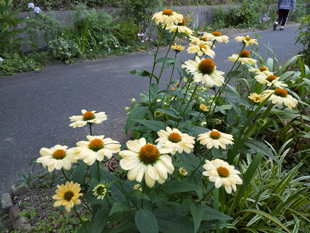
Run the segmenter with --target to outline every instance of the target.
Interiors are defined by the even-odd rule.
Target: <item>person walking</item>
[[[289,12],[292,8],[292,12],[293,14],[295,10],[296,0],[278,0],[278,7],[277,11],[278,15],[278,19],[275,21],[274,25],[273,30],[276,30],[276,28],[280,23],[281,25],[280,30],[284,30],[284,27],[287,21],[287,20],[289,14]]]

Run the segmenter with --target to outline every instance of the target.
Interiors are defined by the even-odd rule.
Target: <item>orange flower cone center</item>
[[[177,24],[180,26],[186,26],[186,21],[183,17],[182,22],[182,23]]]
[[[168,136],[168,140],[172,142],[176,143],[181,141],[181,135],[178,133],[174,132],[172,133]]]
[[[221,36],[221,33],[216,31],[215,31],[211,34],[214,36]]]
[[[203,36],[200,36],[199,39],[203,41],[207,41],[207,38]]]
[[[240,57],[245,57],[249,58],[250,56],[250,52],[246,50],[242,50],[240,53]]]
[[[259,67],[258,69],[261,71],[267,71],[267,68],[265,67]]]
[[[74,195],[72,191],[67,191],[66,193],[65,191],[64,198],[65,200],[70,201],[71,201],[71,200]]]
[[[170,9],[167,9],[163,10],[163,15],[168,15],[169,16],[173,14],[173,11]]]
[[[270,75],[265,79],[268,80],[269,82],[273,82],[272,81],[277,79],[277,77],[273,75]]]
[[[151,144],[146,144],[140,149],[139,153],[139,157],[142,162],[146,165],[151,164],[151,165],[155,163],[158,159],[160,157],[160,153],[157,147]]]
[[[210,133],[210,137],[213,139],[219,139],[221,137],[221,133],[217,131],[213,131]]]
[[[276,90],[275,88],[274,94],[281,97],[287,97],[288,93],[285,89],[277,88]]]
[[[229,170],[227,168],[223,167],[218,167],[217,170],[218,173],[221,178],[225,178],[229,176]]]
[[[248,36],[247,36],[244,38],[248,41],[250,41],[252,39]]]
[[[83,120],[86,121],[90,120],[95,119],[95,114],[91,112],[87,111],[89,112],[85,112],[83,115]]]
[[[202,44],[199,45],[200,49],[206,49],[208,48],[204,45],[200,45]]]
[[[89,148],[90,149],[96,152],[99,151],[99,150],[104,148],[104,142],[100,139],[94,139],[91,141],[90,142],[88,146]]]
[[[60,160],[66,157],[66,153],[65,150],[61,149],[57,149],[52,155],[54,159]]]
[[[209,75],[213,73],[215,69],[215,65],[213,61],[214,60],[212,60],[208,58],[207,58],[205,59],[204,59],[199,63],[198,68],[199,71],[204,74],[208,74]]]

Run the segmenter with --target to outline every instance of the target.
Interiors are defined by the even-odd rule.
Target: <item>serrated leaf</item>
[[[82,184],[84,180],[84,177],[86,168],[86,164],[84,162],[80,163],[74,170],[74,173],[73,173],[71,181],[75,182],[76,183]]]
[[[177,181],[173,180],[167,181],[162,185],[162,187],[164,190],[166,192],[171,194],[181,192],[195,191],[200,199],[201,197],[202,199],[202,183],[201,179],[197,179],[196,177],[186,177],[181,181]]]

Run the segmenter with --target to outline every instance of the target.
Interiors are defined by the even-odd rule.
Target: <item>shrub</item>
[[[120,43],[122,45],[132,45],[137,38],[137,34],[141,31],[141,25],[139,25],[135,24],[133,19],[129,20],[124,20],[119,22],[114,28],[113,34],[117,39]]]
[[[307,64],[310,68],[310,15],[307,15],[300,19],[301,24],[299,28],[297,30],[299,33],[297,37],[296,36],[296,40],[295,44],[297,43],[301,43],[303,46],[303,51],[302,51],[299,53],[305,55],[301,58],[303,59],[305,64]]]

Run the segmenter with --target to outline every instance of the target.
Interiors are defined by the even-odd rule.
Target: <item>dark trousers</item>
[[[279,9],[279,16],[277,20],[275,21],[279,23],[277,24],[281,24],[281,26],[284,26],[286,23],[289,11],[290,10],[283,9]]]

